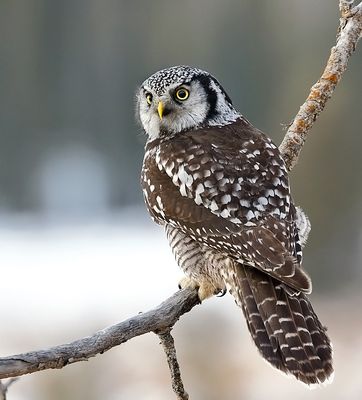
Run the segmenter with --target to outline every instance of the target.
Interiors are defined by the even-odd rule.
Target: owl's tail
[[[245,316],[250,333],[261,355],[273,366],[286,373],[294,375],[297,379],[309,385],[330,381],[333,372],[332,359],[332,347],[326,332],[326,328],[322,326],[307,297],[301,293],[293,295],[287,293],[279,282],[254,268],[235,263],[231,275],[230,270],[226,282],[237,303],[242,309]]]

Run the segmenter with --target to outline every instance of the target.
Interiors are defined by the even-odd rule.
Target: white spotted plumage
[[[262,356],[274,366],[308,384],[326,381],[333,371],[330,342],[306,295],[311,292],[311,280],[302,267],[302,250],[310,229],[309,221],[303,212],[294,206],[291,196],[287,171],[277,147],[268,137],[254,127],[235,110],[230,99],[218,81],[205,71],[185,66],[160,70],[143,83],[138,94],[138,111],[142,125],[148,136],[141,180],[146,204],[153,219],[164,227],[177,262],[198,288],[201,299],[223,291],[227,287],[243,311],[252,337]],[[183,89],[183,97],[177,98],[177,91]]]

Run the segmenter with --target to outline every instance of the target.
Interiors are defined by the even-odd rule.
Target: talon
[[[215,294],[218,297],[222,297],[226,294],[227,290],[228,289],[224,288],[222,289],[218,289]]]
[[[199,284],[194,280],[186,276],[179,281],[178,285],[179,289],[191,288],[192,289],[197,289],[199,288]]]
[[[201,302],[206,299],[214,295],[215,294],[220,292],[220,290],[216,290],[214,285],[207,281],[197,282],[197,281],[193,279],[188,277],[184,277],[179,283],[179,287],[182,289],[188,288],[192,289],[196,289],[198,292],[198,296]]]

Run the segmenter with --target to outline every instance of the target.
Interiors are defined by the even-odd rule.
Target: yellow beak
[[[162,120],[163,116],[164,106],[162,102],[163,101],[159,101],[158,106],[157,108],[160,120]]]

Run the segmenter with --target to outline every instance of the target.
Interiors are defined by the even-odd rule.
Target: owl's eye
[[[146,92],[146,100],[149,106],[150,105],[151,105],[153,98],[152,94],[148,92],[147,94]]]
[[[175,93],[175,95],[176,99],[180,101],[184,101],[188,98],[190,93],[189,92],[187,89],[183,88],[179,88]]]

